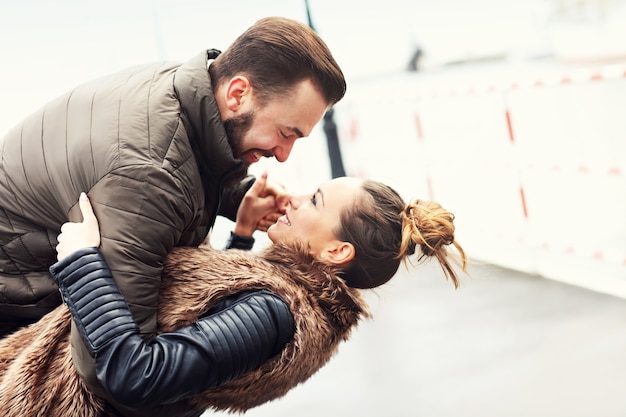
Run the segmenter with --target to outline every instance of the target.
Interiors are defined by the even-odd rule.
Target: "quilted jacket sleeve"
[[[117,285],[126,300],[142,334],[152,335],[156,329],[156,310],[163,264],[167,255],[177,243],[182,233],[198,218],[198,204],[194,205],[194,198],[186,193],[186,189],[169,173],[157,167],[149,166],[137,166],[114,170],[99,181],[88,193],[101,227],[102,242],[100,249],[110,268]]]
[[[75,253],[52,266],[50,270],[86,344],[96,359],[97,376],[115,400],[129,408],[142,408],[171,403],[224,383],[254,369],[279,352],[292,339],[295,329],[292,315],[283,299],[268,291],[244,292],[222,302],[194,324],[170,333],[159,334],[150,344],[144,342],[102,256],[96,248],[87,248]]]
[[[236,221],[236,216],[238,208],[242,200],[244,195],[256,180],[255,176],[248,175],[240,181],[231,184],[223,189],[222,200],[218,214],[227,218],[233,221]]]

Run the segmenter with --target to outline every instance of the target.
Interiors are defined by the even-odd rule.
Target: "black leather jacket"
[[[281,297],[267,290],[246,291],[222,301],[193,324],[170,333],[161,333],[148,344],[139,335],[139,331],[104,259],[96,247],[78,251],[52,266],[50,270],[89,350],[96,360],[97,377],[112,397],[122,405],[134,409],[172,403],[220,385],[258,367],[282,350],[293,337],[295,330],[294,320],[287,304]]]

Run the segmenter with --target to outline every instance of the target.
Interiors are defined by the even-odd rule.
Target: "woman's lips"
[[[277,222],[283,223],[289,226],[291,226],[291,224],[286,214],[278,218]]]

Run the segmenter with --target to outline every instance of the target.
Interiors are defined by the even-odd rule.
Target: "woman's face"
[[[346,209],[351,207],[361,189],[362,180],[356,178],[342,177],[330,181],[323,184],[313,193],[307,195],[291,196],[285,215],[269,228],[267,233],[272,242],[279,243],[301,242],[309,246],[313,255],[320,258],[324,258],[328,251],[340,243],[333,231],[338,230],[340,223],[340,214]]]

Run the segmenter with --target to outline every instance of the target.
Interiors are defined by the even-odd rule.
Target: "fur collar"
[[[240,291],[254,289],[268,289],[280,295],[287,301],[294,316],[296,331],[294,338],[282,352],[259,368],[221,386],[176,404],[176,410],[185,410],[177,415],[165,406],[128,415],[149,415],[153,417],[181,415],[200,415],[208,408],[241,412],[280,397],[318,371],[336,352],[341,341],[346,340],[359,319],[371,316],[358,290],[347,287],[334,269],[316,261],[303,250],[281,246],[269,248],[258,254],[233,250],[226,251],[192,248],[177,248],[167,257],[159,300],[158,327],[160,332],[170,331],[193,322],[219,300]],[[74,416],[89,417],[120,416],[111,406],[88,392],[72,365],[70,349],[70,314],[63,304],[36,323],[0,340],[0,407],[5,417],[40,416]]]

